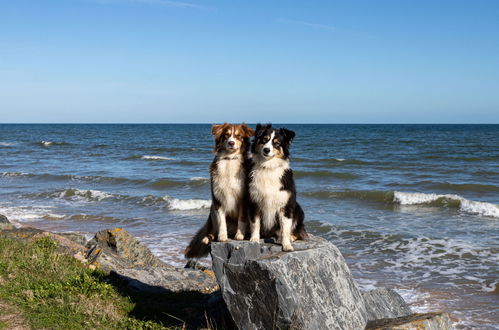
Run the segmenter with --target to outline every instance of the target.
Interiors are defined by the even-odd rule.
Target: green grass
[[[134,317],[132,311],[136,308],[136,304],[127,295],[121,295],[117,289],[107,282],[106,275],[98,270],[90,270],[74,258],[56,253],[57,243],[47,237],[30,242],[20,241],[0,236],[0,300],[3,300],[20,309],[26,321],[32,328],[63,329],[164,329],[160,321],[147,321]],[[0,330],[8,325],[0,323]]]

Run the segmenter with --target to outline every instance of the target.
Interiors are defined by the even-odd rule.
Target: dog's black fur
[[[248,179],[249,203],[248,207],[250,222],[251,241],[258,241],[261,235],[265,237],[277,237],[281,242],[284,251],[293,251],[291,241],[298,239],[308,239],[304,224],[304,212],[296,200],[296,190],[292,170],[289,165],[289,158],[291,142],[295,136],[294,132],[284,128],[274,129],[271,124],[264,125],[258,124],[256,128],[255,135],[251,148],[251,159]]]

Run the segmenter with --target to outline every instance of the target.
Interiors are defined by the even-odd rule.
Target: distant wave
[[[340,172],[320,171],[293,171],[294,175],[298,178],[303,177],[308,177],[325,178],[327,177],[343,179],[356,179],[360,177],[359,175],[351,173]]]
[[[444,183],[436,183],[432,185],[435,188],[439,189],[454,190],[462,191],[485,192],[494,192],[492,191],[498,192],[499,190],[499,186],[492,185],[474,184],[464,184]]]
[[[192,187],[201,186],[209,183],[209,179],[203,178],[192,178],[188,180],[190,181],[175,180],[166,178],[161,178],[156,180],[149,183],[148,186],[151,188],[162,190],[160,189],[166,189],[174,187],[190,186]]]
[[[167,157],[161,156],[153,156],[145,155],[141,157],[141,159],[148,160],[174,160],[174,158]]]
[[[103,191],[97,190],[88,190],[72,188],[67,188],[69,189],[65,189],[47,192],[37,193],[24,195],[27,197],[44,198],[56,198],[74,201],[88,201],[86,202],[95,201],[99,201],[110,198],[115,197],[119,197],[119,195],[114,195]]]
[[[370,164],[370,162],[358,159],[333,158],[309,158],[293,157],[292,156],[291,161],[303,163],[304,162],[309,162],[327,164],[346,164],[361,165],[365,165]]]
[[[199,177],[194,177],[187,180],[177,180],[166,178],[162,178],[154,180],[116,177],[96,176],[67,175],[61,174],[62,175],[54,174],[38,174],[19,172],[0,172],[0,178],[29,178],[33,180],[48,181],[88,182],[92,182],[116,185],[123,185],[127,186],[131,185],[146,186],[157,190],[166,189],[174,187],[182,187],[186,186],[195,187],[200,187],[210,183],[209,178]]]
[[[0,141],[0,146],[8,147],[16,145],[18,143],[10,142],[4,142]]]
[[[166,160],[174,160],[174,158],[164,156],[152,155],[133,155],[135,156],[130,156],[124,159],[129,160],[139,159],[151,161]]]
[[[36,142],[37,145],[45,147],[56,145],[60,146],[63,145],[69,145],[69,143],[65,142],[46,141],[45,141],[44,140]]]
[[[491,203],[469,200],[461,196],[453,194],[414,193],[409,192],[389,191],[339,191],[335,192],[327,191],[318,191],[314,192],[306,192],[302,194],[307,197],[327,199],[355,199],[397,205],[424,205],[438,207],[459,209],[461,212],[496,218],[499,218],[499,206]]]
[[[0,177],[22,178],[24,177],[47,181],[62,181],[66,180],[71,181],[83,181],[103,183],[120,184],[144,184],[150,181],[146,179],[136,179],[117,177],[95,176],[68,175],[64,174],[53,174],[43,173],[39,174],[20,172],[1,172]]]

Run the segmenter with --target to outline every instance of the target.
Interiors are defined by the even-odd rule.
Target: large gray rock
[[[422,330],[449,330],[454,329],[449,313],[437,313],[415,314],[398,318],[370,321],[366,327],[366,330],[411,330],[415,329]]]
[[[323,239],[312,236],[308,242],[293,242],[295,252],[282,252],[280,245],[269,243],[252,243],[247,241],[237,242],[233,241],[225,243],[212,242],[211,249],[213,268],[221,288],[223,298],[234,321],[240,329],[266,329],[285,328],[308,329],[363,329],[367,322],[364,300],[340,252],[335,246]]]
[[[125,230],[120,228],[101,230],[87,244],[87,250],[86,257],[91,265],[119,276],[120,280],[132,291],[143,293],[165,293],[191,291],[196,291],[202,293],[211,293],[219,288],[214,277],[209,271],[202,271],[190,269],[176,268],[161,261],[143,244]]]
[[[380,319],[395,318],[406,316],[412,314],[410,307],[398,293],[391,289],[385,288],[380,288],[362,293],[365,303],[368,321]]]

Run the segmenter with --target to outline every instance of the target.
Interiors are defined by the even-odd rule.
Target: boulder
[[[131,291],[145,293],[156,293],[161,294],[166,293],[188,291],[195,291],[203,293],[210,293],[216,290],[218,286],[214,277],[210,272],[191,269],[176,268],[163,262],[158,258],[143,244],[125,230],[120,228],[101,230],[87,244],[87,250],[86,257],[91,264],[107,272],[112,272]]]
[[[414,314],[398,318],[385,319],[370,321],[366,327],[366,329],[373,330],[408,330],[412,329],[427,330],[449,330],[454,329],[452,323],[449,313],[443,312],[445,313],[436,313]]]
[[[9,230],[14,228],[14,227],[10,222],[6,216],[0,214],[0,230]]]
[[[392,289],[384,288],[380,288],[362,293],[366,308],[367,316],[367,320],[370,321],[379,319],[396,318],[411,315],[412,312],[409,306],[399,294]]]
[[[212,242],[211,251],[213,268],[220,286],[223,298],[232,317],[239,329],[262,329],[285,328],[312,329],[363,329],[367,322],[364,300],[339,250],[333,245],[322,238],[311,236],[307,242],[298,241],[293,243],[294,252],[282,252],[280,245],[262,241],[258,244],[246,241]]]

